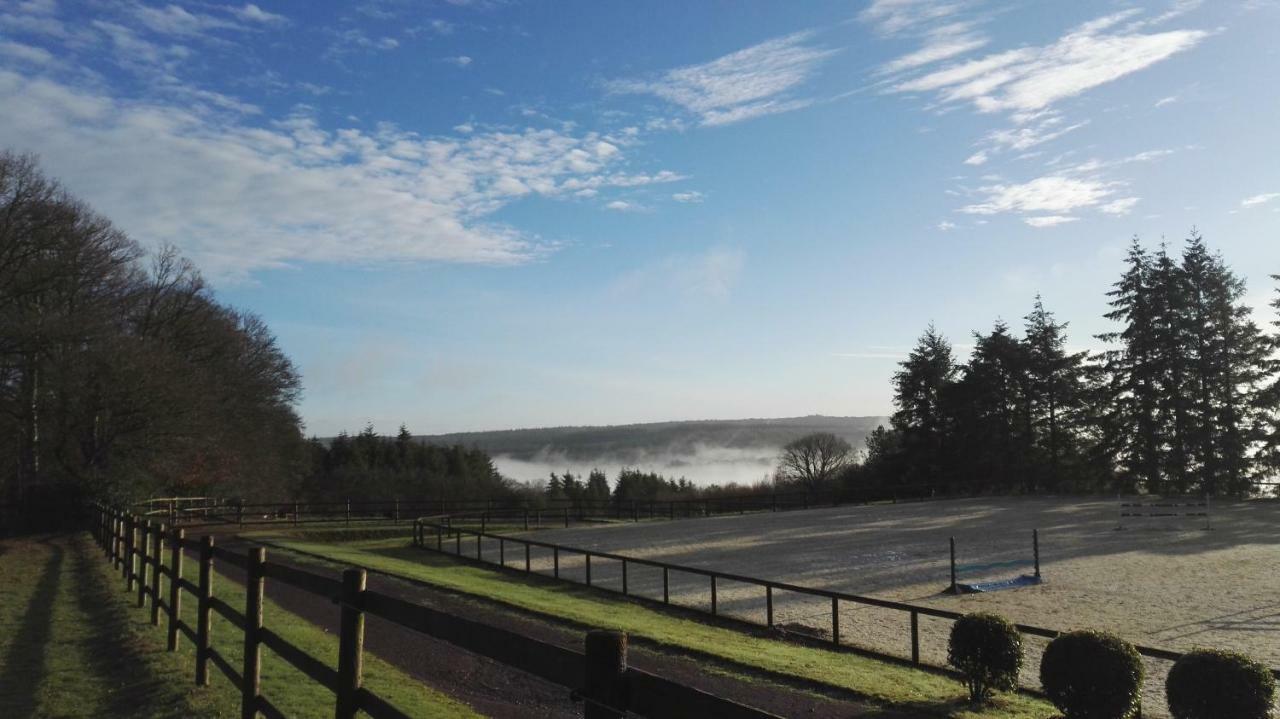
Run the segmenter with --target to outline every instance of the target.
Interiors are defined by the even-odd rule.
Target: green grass
[[[211,664],[211,687],[194,687],[194,648],[183,638],[176,653],[165,652],[165,628],[150,625],[150,609],[136,609],[135,594],[126,594],[122,580],[87,536],[0,541],[0,619],[0,716],[7,718],[62,717],[239,717],[239,691]],[[366,652],[364,659],[365,687],[411,715],[425,717],[477,717],[468,707],[420,683]],[[332,715],[334,695],[264,648],[262,670],[262,694],[289,717]],[[264,605],[264,624],[308,653],[336,667],[337,638],[268,601]],[[214,615],[213,646],[238,671],[243,657],[242,635],[224,619]],[[221,574],[215,578],[215,594],[237,609],[244,607],[244,590]],[[181,616],[194,627],[194,597],[185,595]],[[187,577],[195,575],[189,562]],[[167,597],[167,581],[161,595]]]
[[[955,717],[1002,717],[1036,719],[1056,715],[1050,704],[1021,694],[1003,695],[996,704],[978,712],[964,707],[964,689],[958,681],[937,674],[853,654],[763,638],[685,618],[573,584],[552,582],[544,578],[526,578],[472,565],[406,546],[403,540],[374,540],[335,544],[307,541],[284,535],[258,535],[280,546],[324,556],[336,562],[384,571],[584,625],[624,631],[666,646],[709,654],[737,664],[844,688],[890,707],[909,708],[919,713]]]

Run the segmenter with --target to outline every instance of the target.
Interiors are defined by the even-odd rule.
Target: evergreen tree
[[[1259,418],[1262,423],[1262,445],[1258,457],[1260,475],[1273,479],[1280,477],[1280,359],[1276,358],[1280,350],[1280,275],[1271,275],[1271,279],[1277,282],[1276,296],[1269,305],[1274,311],[1272,324],[1276,328],[1271,340],[1271,356],[1266,370],[1273,376],[1270,385],[1257,394],[1257,409]],[[1280,494],[1280,487],[1273,490]]]
[[[1100,435],[1107,439],[1107,452],[1118,464],[1122,486],[1130,492],[1143,485],[1150,491],[1160,491],[1162,454],[1160,449],[1158,344],[1154,330],[1151,283],[1151,257],[1135,236],[1126,259],[1127,269],[1108,294],[1111,311],[1105,314],[1106,318],[1124,325],[1122,330],[1098,335],[1099,340],[1120,346],[1102,353],[1102,361],[1108,384],[1107,405],[1098,418],[1102,423]]]
[[[1078,467],[1083,440],[1078,430],[1082,425],[1086,386],[1084,364],[1088,353],[1066,353],[1066,323],[1057,323],[1053,314],[1045,309],[1041,297],[1037,294],[1032,312],[1025,319],[1029,407],[1028,414],[1033,428],[1031,439],[1039,451],[1048,461],[1044,476],[1050,488],[1057,488],[1064,479],[1064,462]]]
[[[946,448],[947,421],[942,403],[943,392],[955,379],[957,372],[950,343],[930,324],[907,359],[900,363],[901,369],[893,375],[896,410],[891,419],[892,428],[900,435],[903,455],[901,481],[910,484],[934,484],[944,479],[944,455]]]
[[[1006,323],[998,321],[988,335],[974,333],[975,346],[969,362],[962,368],[960,380],[942,393],[950,437],[947,459],[958,479],[972,489],[991,488],[1007,491],[1032,488],[1025,485],[1029,476],[1031,439],[1027,397],[1029,355],[1026,345],[1010,334]]]

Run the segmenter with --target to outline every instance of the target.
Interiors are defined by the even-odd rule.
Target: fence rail
[[[626,635],[593,632],[587,636],[585,653],[533,639],[512,631],[446,613],[366,588],[366,569],[345,569],[341,581],[268,560],[265,547],[251,547],[244,555],[216,545],[211,535],[194,542],[186,537],[184,528],[171,528],[137,514],[99,504],[92,507],[92,532],[107,559],[120,571],[130,593],[136,589],[139,608],[151,602],[151,624],[160,626],[162,614],[167,621],[168,649],[174,652],[183,636],[196,647],[195,685],[208,686],[213,667],[241,692],[241,719],[286,716],[261,692],[262,647],[335,695],[335,717],[353,719],[361,710],[375,719],[407,719],[410,715],[362,686],[362,659],[365,616],[375,616],[565,687],[586,704],[586,717],[618,717],[627,714],[649,717],[696,717],[712,715],[732,719],[777,719],[769,713],[626,666]],[[263,604],[266,580],[277,581],[338,603],[340,617],[338,664],[335,668],[309,654],[267,627]],[[245,606],[239,610],[213,594],[216,563],[226,563],[245,571]],[[214,614],[236,628],[243,637],[243,664],[238,670],[210,643]],[[185,579],[183,558],[188,549],[198,552],[198,583]],[[183,592],[195,598],[197,609],[194,629],[181,619]],[[163,600],[162,579],[168,580],[168,600]],[[602,643],[600,635],[615,637]],[[169,543],[168,564],[164,551]]]
[[[672,572],[707,577],[709,590],[709,614],[718,617],[717,584],[724,581],[757,586],[765,590],[765,626],[774,628],[774,593],[781,591],[829,600],[830,643],[836,646],[850,646],[860,651],[894,660],[901,660],[899,656],[843,642],[840,629],[840,602],[900,611],[908,625],[910,663],[917,666],[928,666],[921,660],[919,617],[924,616],[954,621],[962,617],[963,613],[926,606],[805,586],[731,573],[569,546],[550,542],[465,529],[420,518],[413,523],[413,542],[415,546],[472,561],[498,565],[507,570],[533,574],[530,548],[535,547],[551,551],[553,560],[552,577],[562,581],[578,583],[559,569],[564,556],[580,556],[584,558],[583,584],[611,592],[619,591],[592,582],[591,561],[592,557],[621,563],[621,595],[652,601],[629,591],[628,565],[646,566],[662,570],[662,605],[670,605],[670,577]],[[1183,653],[1161,648],[1136,645],[1138,653],[1147,658],[1174,661],[1182,657]],[[1022,635],[1051,639],[1056,638],[1062,631],[1030,625],[1014,624]],[[513,568],[507,561],[508,545],[523,549],[523,568]],[[499,562],[483,553],[483,543],[486,539],[498,542]],[[475,539],[475,556],[463,553],[463,536]],[[1271,668],[1272,675],[1280,680],[1280,668]]]

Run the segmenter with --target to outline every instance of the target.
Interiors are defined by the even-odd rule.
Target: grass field
[[[1054,715],[1050,705],[1026,696],[1006,696],[996,708],[974,713],[963,707],[963,687],[953,679],[859,656],[749,635],[733,629],[714,626],[574,586],[538,578],[513,577],[482,567],[463,565],[455,561],[406,546],[404,540],[362,540],[342,544],[280,535],[266,537],[273,545],[323,555],[339,563],[385,571],[586,626],[623,630],[663,646],[701,652],[739,664],[841,687],[890,706],[914,708],[922,716],[1043,718]]]
[[[149,609],[138,609],[119,578],[87,535],[0,541],[0,676],[0,717],[15,719],[92,717],[102,718],[239,717],[239,691],[215,670],[210,688],[193,687],[194,651],[185,640],[176,654],[165,651],[165,631],[149,624]],[[365,654],[365,686],[416,717],[477,717],[468,707],[425,687],[371,655]],[[262,693],[290,717],[332,716],[333,694],[263,649]],[[269,627],[306,651],[336,666],[337,638],[267,602],[263,610]],[[238,668],[242,657],[240,635],[222,619],[214,619],[213,646]],[[220,575],[215,581],[216,593],[233,606],[244,607],[243,589]],[[194,625],[194,601],[184,603],[184,619]]]

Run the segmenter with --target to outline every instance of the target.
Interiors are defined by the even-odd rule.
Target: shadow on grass
[[[44,540],[39,544],[49,549],[49,557],[44,566],[42,575],[28,605],[21,624],[4,659],[3,669],[0,673],[0,713],[12,719],[30,719],[37,714],[37,692],[45,678],[45,654],[51,638],[53,613],[63,559],[63,548]]]
[[[174,679],[158,676],[148,669],[148,662],[129,629],[130,616],[140,616],[120,607],[119,598],[113,597],[109,585],[102,580],[98,559],[91,555],[85,542],[73,543],[75,601],[89,628],[84,637],[84,655],[94,676],[111,691],[94,717],[135,717],[144,706],[148,716],[182,716],[185,708],[178,691],[170,684]]]

